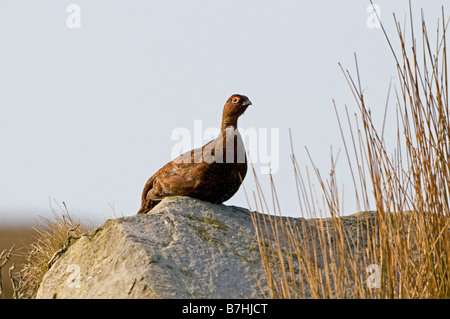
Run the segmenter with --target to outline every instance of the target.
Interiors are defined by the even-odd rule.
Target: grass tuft
[[[27,262],[21,272],[21,278],[18,289],[20,298],[27,299],[35,297],[40,284],[44,276],[53,263],[54,263],[62,252],[72,243],[71,239],[76,238],[90,231],[90,228],[80,223],[80,221],[70,215],[65,203],[63,203],[64,208],[60,206],[61,214],[52,208],[53,215],[53,219],[41,218],[41,223],[35,227],[36,233],[34,242],[28,246],[27,253]]]

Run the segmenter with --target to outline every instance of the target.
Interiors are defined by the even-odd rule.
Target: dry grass
[[[330,177],[325,181],[312,162],[314,173],[320,185],[318,196],[313,186],[308,171],[306,181],[300,171],[294,153],[292,159],[302,217],[313,218],[330,215],[330,223],[314,220],[316,232],[310,234],[298,231],[305,222],[300,219],[297,224],[282,222],[275,187],[271,191],[273,206],[271,210],[257,182],[257,194],[253,196],[257,210],[268,213],[264,218],[254,218],[271,298],[303,298],[307,296],[314,298],[450,298],[450,161],[450,126],[448,94],[446,30],[448,23],[443,11],[434,46],[423,18],[417,41],[410,8],[409,40],[399,23],[395,20],[400,47],[398,54],[385,35],[397,66],[398,82],[395,87],[396,98],[396,114],[397,134],[389,140],[396,140],[396,147],[392,151],[387,148],[384,132],[385,122],[380,130],[376,128],[362,91],[356,58],[357,77],[356,82],[347,70],[342,70],[355,98],[359,113],[352,122],[346,108],[345,116],[350,134],[350,139],[344,139],[344,127],[336,111],[354,184],[357,206],[363,211],[369,211],[371,204],[375,203],[375,222],[370,218],[371,214],[362,213],[357,239],[349,238],[344,229],[333,158]]]
[[[64,203],[64,207],[60,207],[62,213],[57,213],[53,208],[52,210],[54,217],[53,219],[42,218],[42,223],[35,228],[36,233],[34,242],[27,247],[27,262],[24,266],[20,276],[19,293],[20,298],[28,299],[29,298],[34,298],[41,282],[44,276],[50,267],[52,263],[56,261],[60,254],[72,243],[72,239],[86,233],[91,229],[84,225],[70,215]]]

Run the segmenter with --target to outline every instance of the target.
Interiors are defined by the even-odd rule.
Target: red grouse
[[[165,165],[148,180],[143,190],[141,207],[138,214],[146,214],[165,197],[172,196],[187,196],[217,204],[225,202],[237,192],[247,172],[247,162],[244,145],[237,129],[237,121],[251,103],[246,96],[235,94],[228,99],[223,110],[221,130],[217,138],[199,148],[186,152]]]

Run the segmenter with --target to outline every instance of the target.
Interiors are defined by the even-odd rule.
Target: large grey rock
[[[257,243],[249,211],[242,208],[213,204],[186,197],[172,197],[164,200],[149,214],[108,220],[93,236],[84,236],[77,240],[46,274],[37,293],[37,298],[237,298],[262,297],[253,273],[259,277],[264,277]]]
[[[83,236],[74,243],[53,265],[44,277],[37,294],[36,298],[255,298],[263,296],[258,280],[263,287],[267,286],[256,235],[251,216],[247,209],[223,205],[216,205],[186,197],[173,197],[165,199],[147,215],[126,217],[109,220],[100,228],[89,235]],[[300,231],[308,233],[310,244],[319,239],[314,235],[317,222],[296,219]],[[358,215],[346,217],[344,225],[349,238],[366,235],[358,233]],[[323,257],[320,249],[314,257],[323,268]],[[295,220],[292,218],[283,218],[283,222]]]

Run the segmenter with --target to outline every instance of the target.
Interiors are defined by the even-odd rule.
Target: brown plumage
[[[215,203],[222,203],[232,197],[238,190],[247,172],[247,162],[244,145],[237,129],[237,121],[251,103],[246,96],[235,94],[228,99],[223,110],[221,129],[219,136],[214,140],[199,148],[186,152],[165,165],[159,170],[147,181],[142,194],[142,203],[138,214],[147,213],[165,197],[170,196],[187,196]]]

